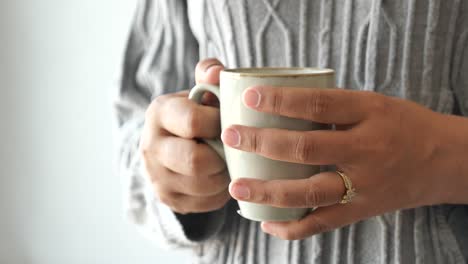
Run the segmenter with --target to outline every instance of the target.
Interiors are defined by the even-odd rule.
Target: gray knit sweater
[[[284,241],[264,234],[257,223],[243,219],[236,214],[236,204],[233,200],[221,210],[211,213],[182,216],[173,213],[168,207],[156,201],[154,193],[141,172],[138,150],[139,135],[144,121],[144,112],[153,97],[189,88],[194,84],[193,75],[195,64],[200,58],[217,57],[228,67],[265,66],[316,66],[336,69],[338,86],[353,89],[368,90],[409,99],[443,113],[457,113],[468,115],[468,0],[188,0],[140,0],[128,44],[116,106],[118,116],[119,154],[119,173],[124,182],[127,214],[146,236],[167,246],[193,249],[195,262],[206,263],[464,263],[468,256],[468,215],[466,206],[441,205],[394,212],[363,221],[341,229],[300,241]]]

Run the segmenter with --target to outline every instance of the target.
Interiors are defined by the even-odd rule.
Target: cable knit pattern
[[[461,113],[468,116],[468,1],[461,0],[202,0],[139,0],[139,6],[129,39],[116,106],[119,132],[119,171],[124,183],[127,212],[133,222],[149,237],[170,246],[193,248],[197,263],[458,263],[465,263],[468,253],[468,210],[462,206],[434,206],[394,212],[363,221],[338,230],[299,241],[283,241],[262,232],[258,223],[246,220],[236,215],[237,205],[233,200],[222,210],[208,214],[203,231],[206,235],[196,241],[190,234],[190,215],[183,221],[158,201],[141,171],[137,152],[139,135],[144,119],[144,111],[154,96],[192,87],[193,83],[193,70],[198,58],[217,57],[228,67],[271,66],[294,66],[329,67],[336,70],[337,85],[346,89],[367,90],[410,99],[441,113],[452,113],[456,102]]]

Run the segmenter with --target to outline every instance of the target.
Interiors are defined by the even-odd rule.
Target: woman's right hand
[[[229,177],[225,163],[211,147],[196,140],[198,138],[218,138],[221,132],[220,125],[219,109],[215,107],[197,104],[188,99],[188,90],[178,93],[163,95],[155,98],[147,109],[144,127],[140,145],[140,149],[144,163],[144,168],[153,185],[157,198],[176,212],[182,214],[208,212],[222,208],[231,199],[228,191]],[[217,59],[207,59],[198,63],[195,72],[197,83],[207,83],[215,85],[219,84],[219,73],[224,67]],[[206,94],[204,102],[209,105],[214,105],[216,100],[212,94]]]

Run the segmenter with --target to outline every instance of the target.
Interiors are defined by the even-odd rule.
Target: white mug
[[[245,89],[258,85],[312,88],[335,88],[334,71],[330,69],[308,68],[239,68],[222,70],[220,77],[220,87],[206,84],[198,84],[191,90],[189,98],[194,101],[200,103],[202,97],[205,92],[211,92],[218,97],[220,104],[221,126],[224,129],[234,124],[246,126],[266,128],[276,128],[300,131],[307,131],[328,128],[326,126],[308,121],[279,116],[260,112],[248,108],[242,103],[241,96]],[[203,140],[208,144],[226,161],[229,173],[232,180],[240,178],[253,178],[265,180],[286,179],[301,179],[308,178],[319,172],[319,166],[307,165],[273,160],[254,154],[223,146],[222,142],[218,140]],[[311,210],[307,208],[279,208],[247,202],[239,201],[240,215],[248,219],[256,221],[284,221],[297,220],[305,216]]]

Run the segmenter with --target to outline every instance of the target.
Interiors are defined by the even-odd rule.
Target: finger
[[[286,240],[297,240],[306,238],[316,234],[324,233],[356,222],[370,217],[374,215],[372,211],[353,201],[352,203],[343,205],[339,204],[327,207],[320,207],[302,219],[297,221],[283,222],[263,222],[261,226],[264,232],[268,233]]]
[[[214,58],[211,58],[200,61],[197,65],[195,71],[195,76],[196,82],[197,84],[202,83],[206,83],[215,85],[219,83],[219,76],[220,72],[224,69],[224,67],[220,61]]]
[[[245,151],[254,153],[274,160],[278,160],[304,164],[323,165],[343,163],[351,160],[355,153],[356,144],[352,144],[354,135],[347,131],[331,131],[327,130],[305,131],[292,131],[279,129],[263,128],[258,128],[235,125],[224,130],[221,136],[224,143],[230,147]]]
[[[229,190],[234,199],[283,208],[311,208],[321,206],[326,206],[338,203],[345,192],[345,187],[340,177],[334,172],[324,172],[311,177],[307,179],[293,180],[275,180],[267,181],[255,179],[242,178],[232,182],[229,187]]]
[[[222,172],[227,168],[224,162],[212,148],[205,144],[196,142],[196,141],[171,136],[160,138],[155,150],[157,160],[165,167],[177,173],[184,175],[195,177],[199,177],[207,175],[214,175]]]
[[[226,170],[218,174],[207,176],[197,177],[182,175],[169,170],[167,168],[163,168],[157,171],[160,173],[151,178],[157,178],[157,183],[162,189],[167,190],[174,192],[191,196],[203,197],[207,197],[215,195],[220,193],[226,190],[229,184],[230,180]]]
[[[230,180],[226,170],[214,175],[209,175],[197,177],[182,175],[175,172],[165,167],[157,161],[153,159],[143,159],[144,171],[147,177],[159,192],[172,193],[178,193],[193,196],[197,196],[201,197],[212,196],[221,192],[227,189]]]
[[[146,132],[142,134],[155,135],[160,132],[161,128],[159,117],[161,110],[166,103],[167,102],[176,98],[181,99],[179,98],[184,98],[188,97],[188,91],[182,91],[170,94],[165,94],[157,96],[153,99],[151,103],[147,109],[145,113],[145,127]]]
[[[359,91],[353,91],[341,89],[323,89],[301,88],[284,87],[258,86],[245,90],[242,96],[245,105],[259,111],[295,118],[331,124],[350,124],[359,122],[366,117],[366,106],[371,99],[372,93]]]
[[[181,97],[187,97],[189,94],[189,90],[182,90],[184,91],[180,91],[172,94],[172,96]]]
[[[205,92],[202,97],[202,101],[201,101],[203,105],[211,106],[220,108],[218,107],[220,106],[218,98],[212,93],[210,92]]]
[[[160,193],[159,200],[163,203],[167,205],[176,212],[181,214],[196,213],[208,212],[217,210],[221,208],[231,199],[227,189],[222,192],[218,194],[208,197],[198,197],[192,196],[176,193]]]
[[[208,106],[200,105],[192,101],[185,97],[174,97],[164,102],[158,114],[162,128],[177,136],[189,139],[198,138],[214,138],[219,136],[221,131],[220,124],[220,118],[219,109]]]

